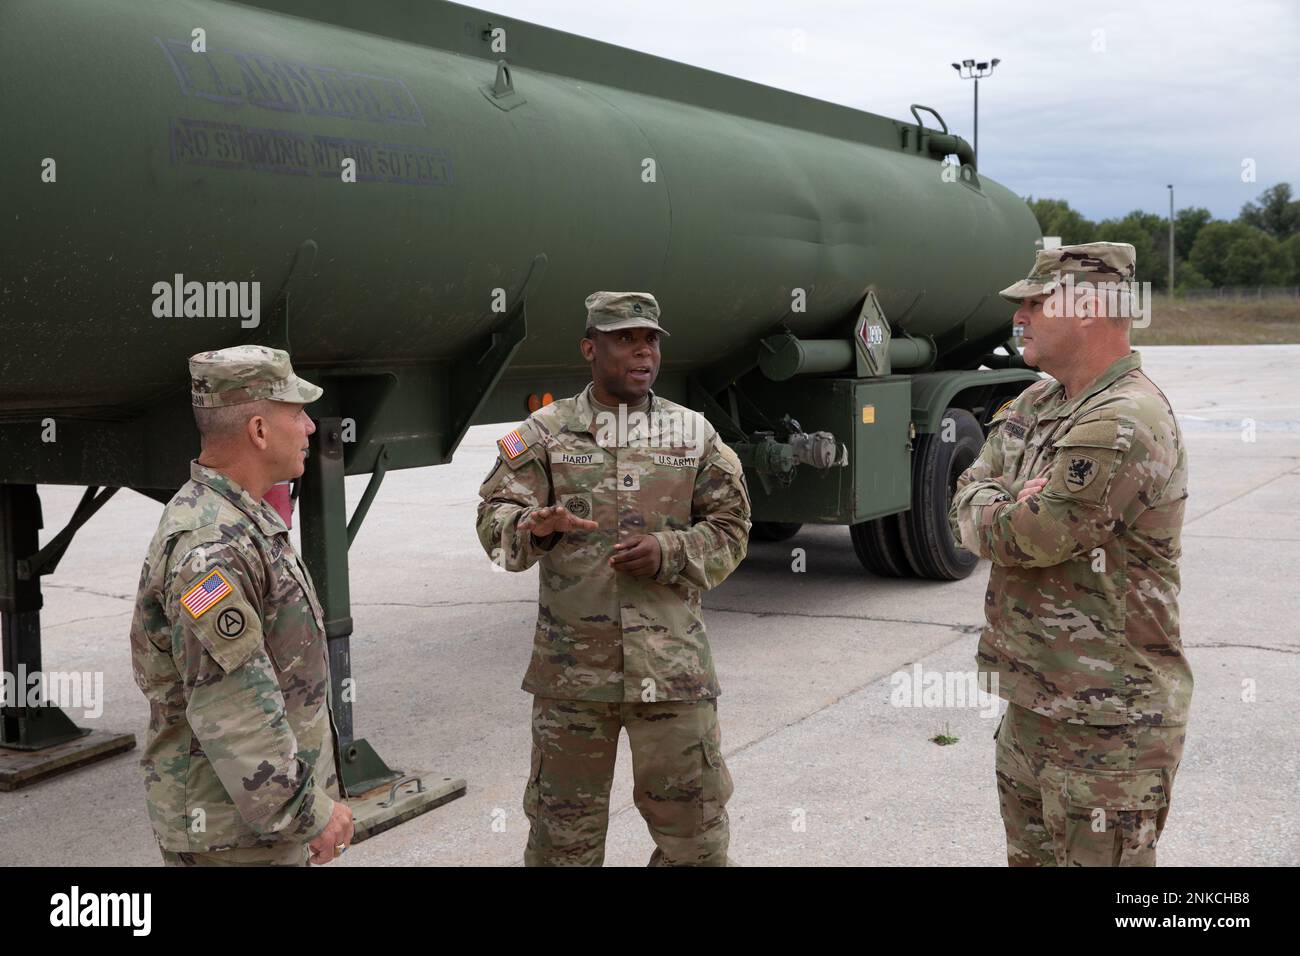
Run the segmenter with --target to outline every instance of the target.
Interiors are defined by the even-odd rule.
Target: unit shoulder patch
[[[218,614],[215,627],[218,634],[223,638],[229,640],[235,640],[243,634],[247,625],[247,620],[243,611],[235,607],[229,607],[221,610]]]
[[[1070,455],[1068,459],[1064,481],[1067,488],[1073,492],[1079,492],[1088,486],[1094,479],[1099,469],[1097,459],[1081,455]]]

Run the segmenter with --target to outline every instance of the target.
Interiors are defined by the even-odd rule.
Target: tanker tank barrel
[[[853,370],[856,358],[855,347],[850,339],[835,340],[800,339],[791,334],[785,333],[762,340],[758,364],[764,375],[772,381],[783,381],[799,376],[846,372]],[[936,357],[936,348],[932,339],[897,334],[891,338],[888,345],[889,366],[894,370],[922,368],[933,363]]]
[[[892,369],[916,369],[931,365],[935,360],[937,351],[934,341],[930,338],[906,336],[894,336],[889,342],[889,361]]]
[[[1011,311],[991,293],[1018,279],[1039,231],[1021,198],[975,169],[968,145],[929,107],[905,121],[796,97],[785,91],[572,36],[511,23],[518,43],[505,66],[488,45],[466,53],[465,18],[486,25],[491,15],[452,4],[422,3],[418,23],[404,23],[400,0],[371,0],[385,28],[371,34],[329,4],[268,0],[236,5],[195,0],[227,43],[196,53],[183,7],[118,0],[0,3],[5,35],[32,37],[5,67],[16,75],[41,75],[40,51],[62,49],[56,7],[117,28],[74,37],[98,54],[64,57],[60,83],[43,85],[28,107],[7,111],[0,177],[18,183],[30,149],[72,155],[87,142],[110,143],[117,160],[17,192],[5,225],[8,270],[27,281],[0,284],[8,338],[0,357],[0,412],[68,410],[128,418],[177,379],[175,356],[256,339],[287,343],[304,369],[472,368],[526,299],[529,329],[499,373],[507,387],[541,367],[572,377],[586,368],[559,328],[598,276],[642,277],[677,323],[673,362],[717,390],[732,385],[762,340],[784,329],[800,339],[763,363],[788,377],[852,371],[851,341],[834,341],[868,288],[901,331],[943,345],[929,362],[914,348],[896,367],[960,367],[1004,337]],[[452,448],[410,432],[389,448],[394,469],[445,462]],[[100,315],[109,305],[124,338],[116,364],[81,345],[56,369],[40,357],[102,338]],[[150,454],[131,455],[99,483],[166,487],[184,474],[144,475]],[[201,199],[205,209],[201,242],[174,205]],[[104,84],[96,62],[133,62],[114,84]],[[758,143],[764,163],[717,162],[718,150],[745,156]],[[366,472],[378,449],[371,441],[349,468]],[[954,180],[941,160],[955,153],[962,167]],[[529,279],[537,256],[549,261],[544,277]],[[137,52],[127,36],[159,37]],[[774,166],[798,173],[773,180]]]
[[[189,401],[188,356],[250,344],[278,348],[323,392],[306,414],[317,422],[296,502],[304,570],[316,582],[334,699],[340,703],[340,790],[367,802],[377,781],[403,778],[351,727],[352,612],[348,546],[364,539],[386,472],[449,464],[473,425],[519,424],[593,381],[582,351],[582,304],[595,289],[644,289],[663,309],[662,363],[650,383],[661,398],[684,406],[740,457],[755,527],[848,526],[864,568],[952,581],[974,567],[932,503],[947,500],[951,447],[932,439],[942,423],[1014,394],[1036,378],[1014,353],[993,371],[976,366],[1009,337],[1014,309],[996,293],[1022,278],[1041,234],[1031,208],[1009,188],[975,170],[974,152],[931,107],[913,105],[911,120],[878,115],[452,3],[190,0],[182,5],[119,0],[0,0],[0,72],[16,94],[0,98],[0,180],[6,184],[0,317],[0,625],[26,642],[0,642],[0,664],[40,660],[40,606],[39,484],[132,489],[165,504],[187,483],[202,445]],[[360,832],[373,833],[466,791],[463,779],[421,770],[430,787],[373,805]],[[667,470],[705,461],[666,444],[635,467]],[[85,736],[74,763],[89,763],[130,738]],[[54,541],[60,550],[97,507],[93,490]],[[69,747],[78,727],[45,720],[44,744]],[[0,743],[38,733],[5,710]],[[346,478],[370,477],[350,519]],[[56,752],[36,761],[44,775],[67,768]]]
[[[782,381],[801,375],[841,372],[852,368],[855,360],[854,345],[848,340],[824,340],[800,339],[791,334],[783,334],[763,339],[758,365],[766,377],[774,381]]]

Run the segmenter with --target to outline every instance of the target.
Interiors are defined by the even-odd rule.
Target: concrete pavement
[[[845,528],[810,528],[781,544],[755,542],[739,572],[705,599],[706,618],[724,692],[720,702],[724,751],[737,786],[731,809],[734,855],[743,864],[998,865],[1006,858],[992,774],[994,719],[975,708],[899,708],[890,705],[891,674],[919,662],[926,671],[972,671],[988,566],[956,584],[878,579],[860,570]],[[1144,348],[1144,366],[1178,410],[1190,449],[1191,491],[1184,537],[1182,627],[1196,681],[1187,747],[1160,853],[1163,865],[1300,864],[1300,811],[1297,806],[1300,712],[1300,346]],[[472,532],[477,490],[505,427],[474,428],[449,466],[390,474],[351,552],[357,730],[392,764],[467,777],[468,795],[353,849],[341,864],[507,865],[519,862],[526,831],[520,800],[529,760],[529,698],[518,686],[529,657],[536,598],[536,571],[510,575],[492,569]],[[127,631],[141,562],[161,505],[124,491],[83,529],[45,588],[44,651],[46,669],[104,672],[103,716],[80,724],[145,736],[148,707],[132,679]],[[158,863],[138,778],[137,752],[0,797],[0,864],[152,865]],[[613,796],[607,863],[642,865],[653,847],[631,800],[630,760],[624,737]],[[46,541],[69,516],[81,489],[45,486]],[[928,739],[946,728],[959,742],[939,747]],[[807,571],[791,570],[794,548],[805,549]],[[365,479],[349,479],[350,502],[358,499]]]

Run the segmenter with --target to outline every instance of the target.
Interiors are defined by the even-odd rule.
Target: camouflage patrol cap
[[[1016,303],[1030,296],[1052,293],[1063,285],[1066,276],[1072,276],[1076,285],[1082,282],[1119,284],[1132,282],[1135,274],[1135,247],[1129,243],[1094,242],[1039,251],[1028,277],[1000,291],[999,296]]]
[[[638,327],[652,328],[666,336],[670,334],[659,325],[659,305],[652,294],[639,292],[615,292],[599,291],[589,295],[585,302],[587,310],[586,326],[605,332]]]
[[[320,398],[323,393],[321,388],[298,377],[294,372],[287,352],[258,345],[242,345],[219,350],[202,352],[189,358],[193,405],[200,407],[222,407],[262,400],[307,404]]]

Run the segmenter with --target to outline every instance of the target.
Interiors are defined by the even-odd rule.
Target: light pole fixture
[[[1169,249],[1168,272],[1168,294],[1171,298],[1174,294],[1175,268],[1175,222],[1174,199],[1174,188],[1172,184],[1168,184],[1169,196]]]
[[[979,79],[991,75],[995,67],[1001,62],[999,58],[994,58],[990,61],[977,61],[970,59],[952,63],[953,67],[962,79],[974,79],[974,154],[978,169],[978,97]]]

